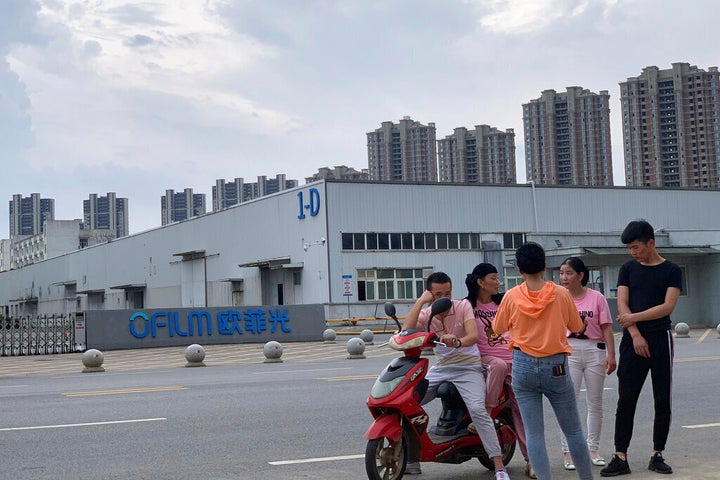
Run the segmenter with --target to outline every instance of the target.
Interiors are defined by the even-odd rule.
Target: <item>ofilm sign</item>
[[[87,348],[114,349],[188,345],[193,344],[262,343],[272,340],[283,342],[321,340],[326,325],[323,305],[291,305],[287,306],[265,306],[165,309],[94,311],[85,311]]]

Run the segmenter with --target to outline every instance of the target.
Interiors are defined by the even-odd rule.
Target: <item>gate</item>
[[[84,339],[76,338],[76,328],[79,327],[84,334],[84,319],[82,313],[61,314],[54,314],[3,318],[0,322],[0,356],[40,355],[79,352],[84,350]],[[78,339],[83,343],[78,343]]]

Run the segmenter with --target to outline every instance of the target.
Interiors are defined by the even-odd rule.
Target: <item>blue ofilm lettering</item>
[[[210,314],[206,311],[191,311],[188,315],[189,333],[192,337],[193,333],[193,320],[196,319],[197,321],[198,333],[199,337],[203,335],[203,331],[202,320],[206,319],[207,331],[208,336],[212,336],[212,318]]]
[[[134,312],[129,319],[129,330],[133,337],[141,339],[149,335],[154,338],[161,334],[163,329],[167,329],[167,336],[172,337],[176,336],[187,337],[200,336],[213,336],[213,322],[219,335],[242,335],[246,333],[257,335],[269,331],[273,333],[291,333],[290,320],[287,309],[247,309],[245,310],[226,310],[217,312],[215,318],[209,312],[204,310],[200,311],[194,310],[188,312],[184,322],[180,320],[181,313],[177,311],[161,311],[155,312],[149,315],[141,311]],[[144,323],[141,330],[138,323],[141,319]]]
[[[130,333],[136,338],[145,338],[148,334],[150,329],[149,326],[149,319],[145,313],[141,312],[135,312],[130,316],[130,320],[129,325]],[[138,333],[135,328],[135,320],[139,318],[144,320],[144,329],[142,333]]]
[[[166,312],[155,312],[151,317],[151,329],[153,339],[157,336],[157,329],[158,327],[162,328],[167,326],[167,323],[164,321],[158,321],[158,318],[166,316]]]

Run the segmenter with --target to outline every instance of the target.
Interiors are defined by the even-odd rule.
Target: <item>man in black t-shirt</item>
[[[618,380],[618,401],[616,414],[614,439],[616,452],[608,466],[601,470],[601,476],[605,477],[631,473],[626,456],[632,435],[634,416],[639,396],[648,373],[651,372],[655,411],[653,430],[653,452],[647,469],[669,475],[673,470],[664,460],[662,454],[668,437],[671,417],[671,390],[673,350],[670,315],[674,309],[681,291],[681,270],[677,265],[661,257],[656,250],[653,227],[646,220],[630,221],[620,237],[634,258],[622,266],[619,272],[617,297],[619,314],[616,321],[623,327],[623,334],[619,349]]]

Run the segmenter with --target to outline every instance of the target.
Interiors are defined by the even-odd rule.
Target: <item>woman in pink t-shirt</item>
[[[509,346],[509,337],[507,333],[500,335],[496,334],[492,328],[492,323],[503,295],[499,293],[500,282],[497,269],[490,263],[481,263],[474,268],[471,274],[467,274],[466,283],[468,291],[467,299],[472,307],[478,328],[478,346],[483,364],[487,368],[486,383],[486,405],[489,411],[498,405],[500,394],[504,384],[507,384],[510,395],[510,401],[511,411],[520,449],[526,463],[525,474],[531,478],[537,478],[529,462],[527,453],[525,433],[519,409],[510,385],[513,353]]]
[[[589,272],[583,261],[576,257],[570,257],[563,262],[560,268],[560,282],[571,293],[581,318],[586,325],[585,329],[576,334],[568,332],[568,342],[574,351],[567,360],[577,399],[583,379],[586,389],[588,446],[592,463],[597,466],[604,466],[606,461],[598,454],[603,413],[602,400],[605,377],[615,371],[616,365],[614,338],[611,326],[612,322],[607,301],[600,292],[587,288]],[[575,470],[565,437],[561,436],[561,441],[565,470]]]

